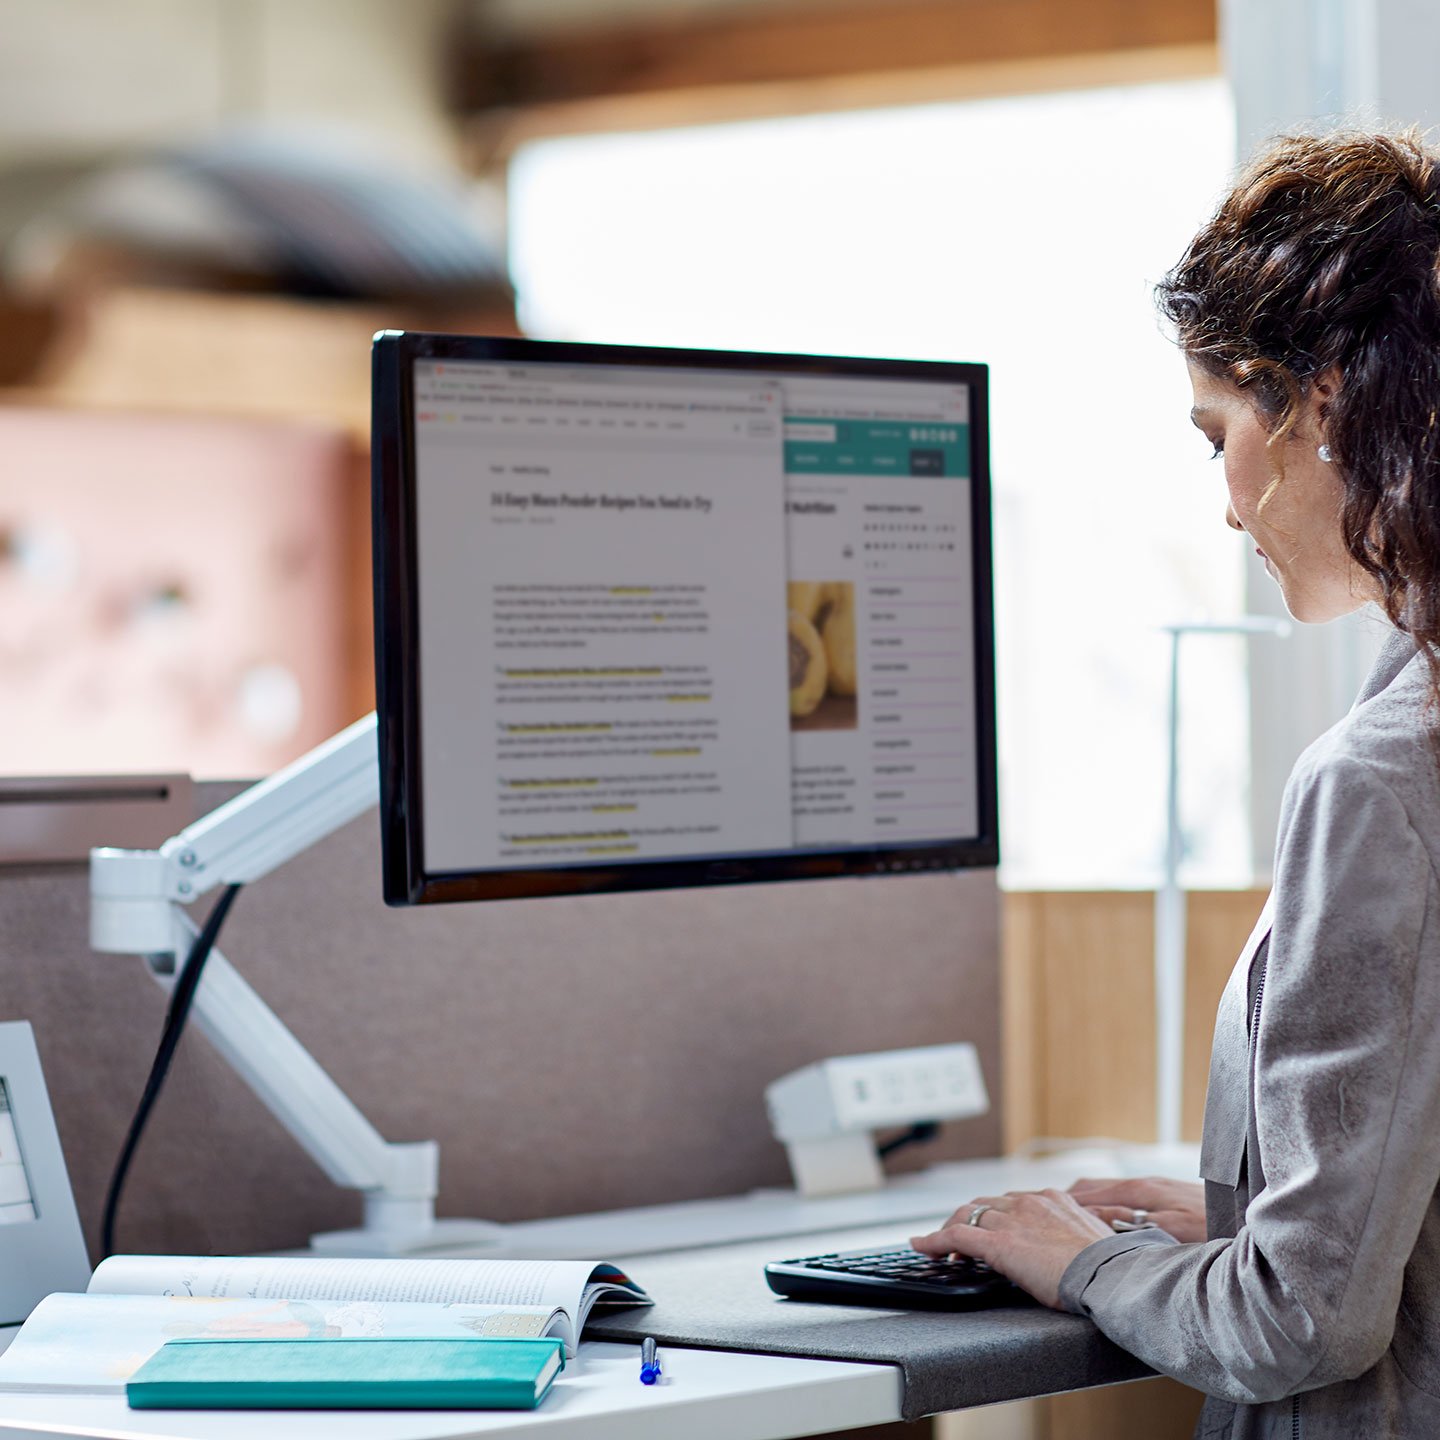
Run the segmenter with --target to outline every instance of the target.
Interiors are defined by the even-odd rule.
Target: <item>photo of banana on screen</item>
[[[854,601],[854,583],[798,581],[788,583],[788,641],[791,729],[800,731],[854,729],[857,724],[857,682]]]

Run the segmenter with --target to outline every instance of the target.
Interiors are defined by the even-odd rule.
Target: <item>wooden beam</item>
[[[456,48],[455,100],[463,114],[501,107],[548,105],[603,97],[743,85],[773,85],[867,74],[987,65],[1216,44],[1216,0],[963,0],[893,0],[883,4],[846,1],[825,7],[745,9],[735,13],[662,15],[523,37],[487,37],[482,29],[465,35]]]
[[[948,103],[1091,88],[1179,81],[1219,75],[1221,66],[1217,45],[1186,45],[1089,55],[839,76],[828,79],[720,86],[574,101],[483,112],[468,117],[463,126],[465,162],[473,174],[500,173],[511,155],[526,143],[563,136],[640,131],[861,110]]]

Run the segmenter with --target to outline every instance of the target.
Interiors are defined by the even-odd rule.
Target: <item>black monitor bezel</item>
[[[406,905],[629,891],[996,866],[999,860],[987,365],[968,363],[587,344],[385,330],[375,337],[372,356],[372,524],[383,889],[387,905]],[[418,585],[415,512],[413,370],[415,360],[438,360],[528,364],[605,365],[758,371],[835,378],[912,380],[968,385],[972,396],[970,439],[980,833],[970,838],[745,855],[461,872],[427,872],[424,864],[419,711]]]

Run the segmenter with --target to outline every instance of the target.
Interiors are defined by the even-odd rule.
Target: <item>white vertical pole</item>
[[[1186,903],[1179,876],[1184,844],[1180,812],[1179,766],[1180,710],[1180,648],[1185,626],[1166,627],[1171,639],[1168,714],[1167,818],[1162,882],[1156,893],[1155,922],[1156,1086],[1156,1139],[1161,1146],[1178,1146],[1181,1138],[1184,1028],[1185,944]]]

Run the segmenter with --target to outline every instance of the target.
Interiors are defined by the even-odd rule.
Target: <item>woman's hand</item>
[[[959,1208],[939,1230],[910,1240],[916,1250],[938,1256],[957,1254],[979,1259],[1051,1308],[1059,1308],[1059,1282],[1072,1259],[1094,1241],[1113,1235],[1113,1229],[1066,1192],[1050,1189],[1036,1192],[1012,1192],[1000,1197],[983,1197]]]
[[[1183,1243],[1203,1241],[1207,1238],[1203,1184],[1151,1176],[1133,1179],[1082,1179],[1071,1185],[1069,1193],[1102,1221],[1135,1224],[1150,1221]]]

